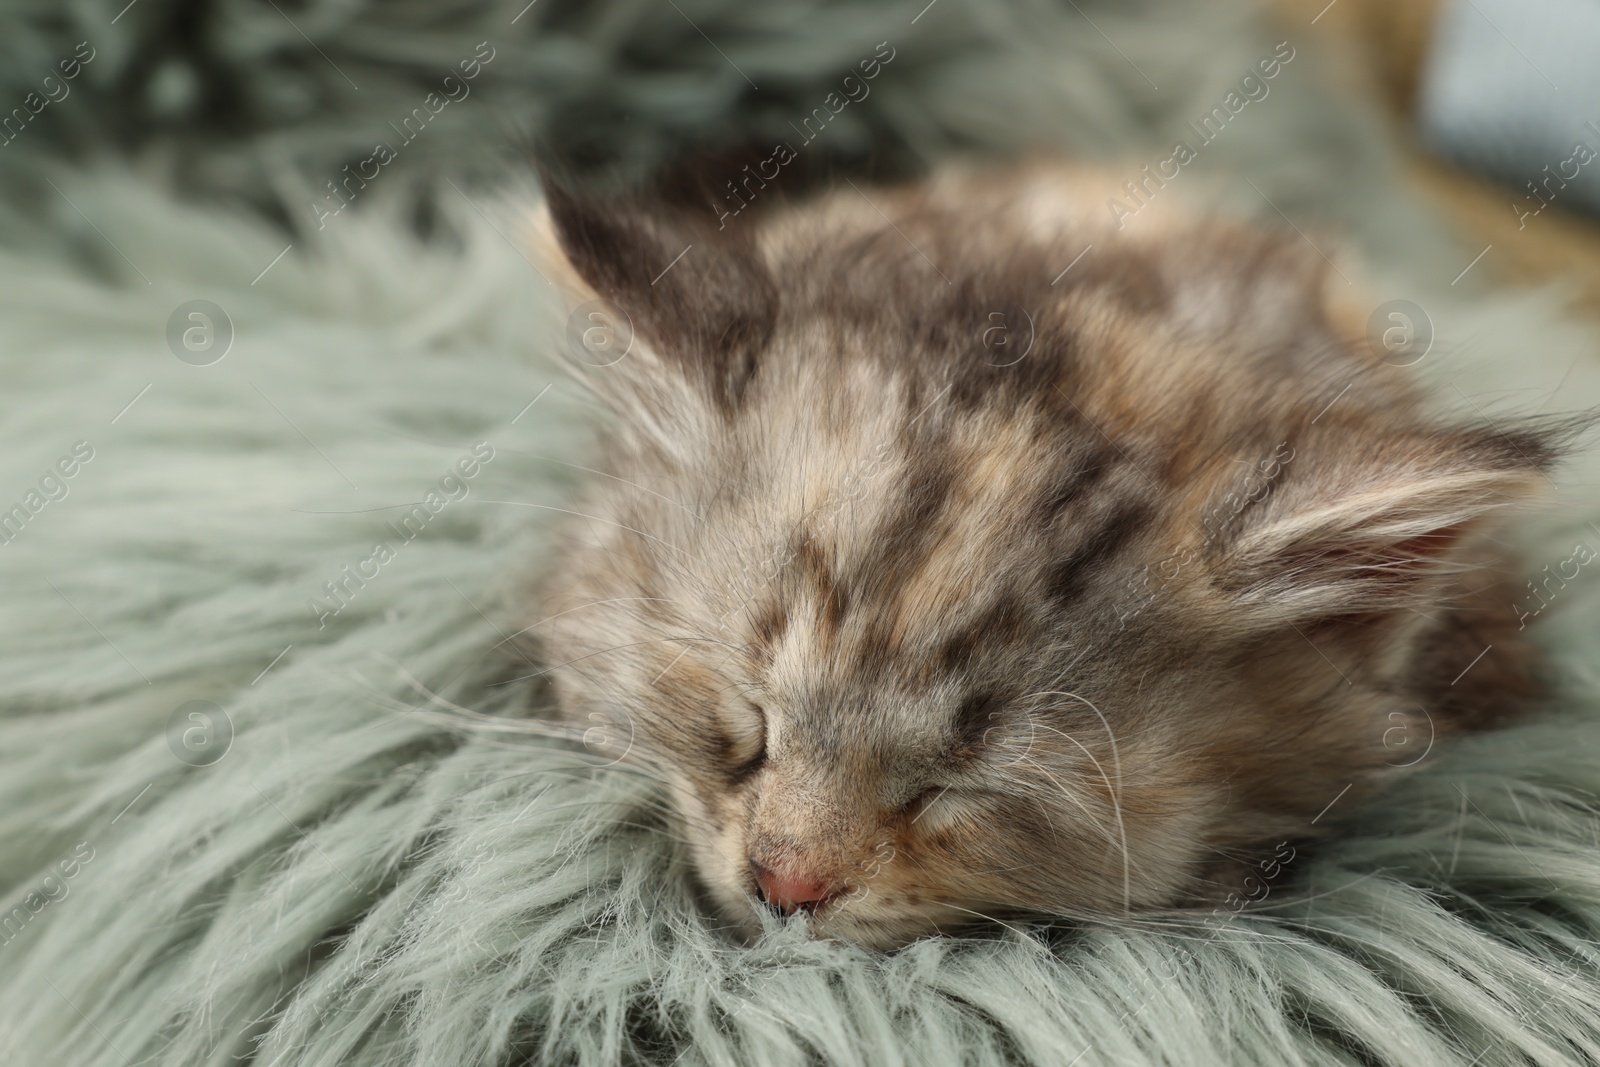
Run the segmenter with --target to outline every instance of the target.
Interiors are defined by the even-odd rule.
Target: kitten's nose
[[[808,875],[794,875],[775,872],[751,860],[750,866],[762,900],[786,916],[800,910],[812,911],[835,892],[831,880]]]

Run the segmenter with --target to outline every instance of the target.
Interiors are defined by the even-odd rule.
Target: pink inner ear
[[[1398,580],[1416,579],[1430,564],[1447,556],[1463,537],[1468,523],[1462,522],[1385,546],[1368,549],[1354,546],[1338,546],[1323,554],[1323,559],[1341,559],[1352,562],[1359,568],[1375,570]]]
[[[1459,523],[1397,543],[1393,548],[1396,557],[1402,559],[1419,559],[1425,561],[1438,559],[1448,554],[1461,539],[1468,523]]]
[[[1467,520],[1387,545],[1353,538],[1346,543],[1330,543],[1319,549],[1308,547],[1281,559],[1301,575],[1301,581],[1321,576],[1330,595],[1318,612],[1329,616],[1360,614],[1399,607],[1399,600],[1413,595],[1416,585],[1435,571],[1435,565],[1449,555],[1465,535],[1472,520]]]

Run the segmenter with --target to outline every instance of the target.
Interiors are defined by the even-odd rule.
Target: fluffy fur
[[[949,172],[902,190],[846,187],[814,203],[714,227],[716,201],[597,201],[555,189],[552,214],[582,298],[604,297],[622,334],[597,368],[573,361],[617,409],[600,467],[530,625],[569,716],[602,724],[624,757],[651,768],[669,787],[702,880],[720,909],[753,932],[763,884],[802,886],[814,930],[882,947],[1000,915],[1101,916],[1222,900],[1268,848],[1307,835],[1314,817],[1345,790],[1361,798],[1403,764],[1387,743],[1405,732],[1434,741],[1525,710],[1533,685],[1505,557],[1490,544],[1500,510],[1539,494],[1560,442],[1527,426],[1425,415],[1406,374],[1382,361],[1329,298],[1337,277],[1299,237],[1189,220],[1168,206],[1122,225],[1103,211],[1115,179],[1045,163],[998,172]]]
[[[525,605],[497,602],[508,575],[551,550],[553,525],[593,463],[580,402],[559,383],[513,425],[510,421],[557,373],[541,359],[562,329],[525,261],[451,188],[441,190],[455,244],[419,244],[385,186],[322,234],[289,235],[241,210],[209,211],[118,169],[78,173],[46,171],[82,216],[45,184],[0,201],[0,364],[5,382],[0,481],[14,501],[82,435],[98,455],[0,557],[0,875],[5,911],[41,905],[0,949],[0,1062],[56,1067],[601,1063],[1063,1064],[1588,1064],[1600,1059],[1599,871],[1594,800],[1600,793],[1595,587],[1585,570],[1535,623],[1571,688],[1552,699],[1550,717],[1460,745],[1371,806],[1332,806],[1338,836],[1283,868],[1258,910],[1212,930],[1104,924],[932,939],[887,957],[776,925],[748,949],[709,928],[649,785],[577,749],[453,730],[426,716],[430,692],[486,713],[542,707],[538,691],[490,683],[537,669],[493,651]],[[940,0],[905,37],[916,90],[875,92],[867,105],[924,152],[1060,137],[1145,162],[1170,150],[1154,125],[1208,108],[1273,43],[1227,5],[1186,5],[1136,27],[1115,7],[1078,5],[1163,88],[1159,95],[1071,8]],[[1266,101],[1212,147],[1201,185],[1238,165],[1328,252],[1333,244],[1308,218],[1335,218],[1385,270],[1376,288],[1425,303],[1439,330],[1436,392],[1466,412],[1451,383],[1490,414],[1581,406],[1599,398],[1593,330],[1564,323],[1553,299],[1468,299],[1500,250],[1449,287],[1477,251],[1445,240],[1395,184],[1380,126],[1316,81],[1309,43]],[[358,95],[270,8],[249,4],[150,5],[126,11],[37,5],[37,24],[4,42],[49,64],[89,30],[188,48],[261,100],[314,100],[315,144],[369,154],[368,134],[471,41],[370,32],[467,17],[508,23],[523,5],[439,7],[283,6],[363,88]],[[658,100],[656,76],[706,86],[704,97],[666,116],[633,108],[631,151],[736,114],[724,59],[671,10],[625,33],[633,7],[595,3],[592,85]],[[785,28],[812,44],[773,49],[762,6],[678,3],[750,74],[809,72],[802,113],[884,34],[818,6]],[[480,435],[499,450],[466,501],[451,507],[323,630],[305,602],[381,537],[393,507],[417,501]],[[224,305],[240,327],[234,351],[214,368],[187,368],[165,350],[161,329],[175,306],[198,295]],[[235,721],[233,749],[208,769],[179,764],[163,736],[172,712],[191,698],[218,701]],[[297,120],[292,112],[258,140],[198,136],[178,175],[265,176],[261,155]],[[114,79],[82,114],[88,143],[105,149],[131,112],[157,127],[163,96]],[[1565,476],[1580,491],[1526,558],[1556,565],[1593,521],[1594,469]],[[254,68],[238,13],[277,20],[279,67]],[[1255,191],[1227,178],[1223,198],[1281,224]],[[640,72],[625,58],[666,52],[676,65]],[[31,147],[20,140],[0,154],[9,179]],[[43,113],[64,126],[89,93]],[[282,94],[288,74],[329,91]],[[26,90],[33,60],[3,67]],[[497,136],[486,115],[464,142]],[[280,216],[315,224],[294,198]],[[867,9],[904,25],[900,7]],[[457,181],[488,212],[489,194]]]
[[[495,231],[464,209],[462,253],[419,248],[383,217],[364,221],[317,263],[291,253],[253,288],[249,279],[281,249],[273,233],[152,194],[120,174],[62,185],[86,212],[120,221],[107,233],[127,250],[171,249],[140,264],[159,284],[102,285],[33,252],[0,258],[10,397],[30,418],[8,421],[7,485],[33,483],[65,430],[82,426],[100,450],[67,497],[0,553],[6,590],[0,827],[9,913],[87,842],[94,855],[0,952],[0,1054],[7,1063],[97,1067],[255,1062],[306,1065],[803,1062],[810,1056],[844,1064],[1062,1063],[1337,1064],[1587,1063],[1600,1055],[1596,819],[1600,709],[1590,688],[1563,694],[1554,718],[1462,744],[1371,807],[1333,806],[1337,839],[1287,865],[1256,912],[1175,926],[1110,923],[931,939],[888,957],[771,923],[764,941],[740,948],[709,925],[650,785],[581,751],[452,731],[425,717],[429,691],[481,711],[510,714],[535,702],[492,654],[515,606],[495,601],[507,574],[552,542],[540,508],[481,503],[493,499],[567,508],[583,472],[546,460],[583,439],[573,395],[559,384],[513,426],[508,422],[555,374],[526,360],[526,336],[559,327],[523,299],[540,282]],[[322,631],[304,601],[381,534],[391,506],[415,501],[479,434],[501,450],[453,521],[420,539]],[[1512,351],[1537,323],[1541,346],[1512,372],[1484,363],[1460,386],[1475,399],[1511,382],[1549,392],[1574,363],[1567,394],[1599,396],[1591,330],[1560,326],[1545,302],[1501,303],[1450,317],[1491,351]],[[208,370],[148,356],[152,326],[197,290],[236,310],[244,346]],[[163,737],[171,713],[188,699],[218,700],[236,724],[232,751],[209,769],[180,765]],[[1564,673],[1593,678],[1598,587],[1577,583],[1538,622]],[[1563,559],[1591,513],[1574,509],[1532,558]],[[361,488],[358,496],[254,390],[251,380]],[[62,335],[94,306],[93,336]],[[109,420],[153,378],[156,384],[114,427]],[[50,577],[115,648],[40,577]]]

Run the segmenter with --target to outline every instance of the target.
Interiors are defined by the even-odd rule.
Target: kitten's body
[[[1516,710],[1531,689],[1508,595],[1490,596],[1504,566],[1484,536],[1490,511],[1531,494],[1553,452],[1538,435],[1428,417],[1400,371],[1382,363],[1328,307],[1324,260],[1303,239],[1144,213],[1121,231],[1109,224],[1095,177],[1043,165],[990,176],[951,173],[909,190],[850,189],[717,231],[713,209],[550,197],[574,283],[623,308],[637,333],[627,357],[586,375],[616,410],[603,467],[544,591],[535,628],[569,717],[607,722],[667,777],[702,880],[720,909],[748,925],[759,897],[812,912],[815,930],[883,946],[994,914],[1112,915],[1189,903],[1227,889],[1224,856],[1300,834],[1336,796],[1350,802],[1447,734]]]

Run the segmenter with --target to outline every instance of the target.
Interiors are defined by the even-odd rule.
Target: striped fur
[[[692,203],[551,195],[548,256],[579,300],[601,296],[628,313],[638,336],[626,359],[582,372],[614,411],[603,461],[530,621],[569,716],[629,739],[627,758],[662,776],[710,901],[741,928],[756,929],[750,864],[824,878],[839,891],[809,919],[815,932],[882,946],[1004,915],[1108,916],[1192,905],[1225,895],[1250,850],[1297,836],[1346,785],[1363,794],[1405,763],[1394,730],[1431,738],[1515,712],[1533,689],[1488,530],[1498,508],[1531,497],[1556,450],[1547,434],[1440,421],[1340,323],[1320,254],[1300,239],[1150,210],[1119,231],[1103,215],[1106,192],[1095,175],[1042,163],[999,173],[948,172],[906,189],[849,188],[717,231],[713,213]],[[1469,689],[1447,683],[1491,642]]]

